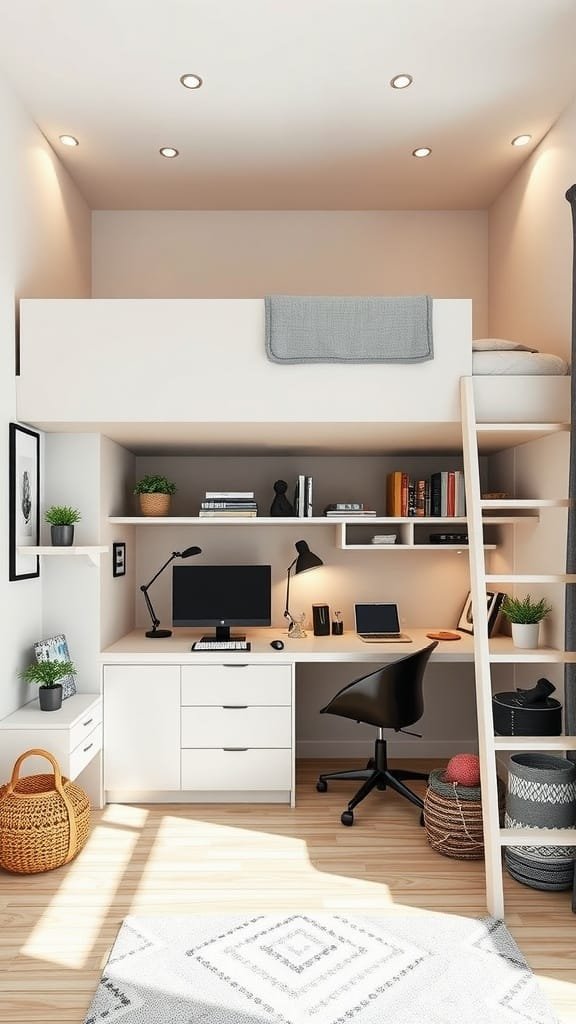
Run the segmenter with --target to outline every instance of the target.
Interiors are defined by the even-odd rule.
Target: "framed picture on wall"
[[[113,542],[113,551],[112,560],[113,576],[116,577],[124,576],[126,573],[126,546],[125,542]]]
[[[40,439],[38,433],[17,424],[9,423],[9,580],[14,581],[32,578],[40,576],[39,559],[38,555],[26,555],[23,548],[38,546],[39,542],[40,449],[39,445]]]
[[[492,636],[495,629],[501,605],[505,595],[499,592],[494,592],[486,591],[488,623],[488,635]],[[469,591],[457,625],[456,629],[470,634],[474,634],[474,627],[472,609],[472,599],[471,594]]]

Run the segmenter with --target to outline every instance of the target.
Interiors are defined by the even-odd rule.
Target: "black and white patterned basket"
[[[510,760],[506,800],[505,826],[511,828],[543,828],[570,829],[576,827],[576,764],[564,758],[533,752],[511,755]],[[505,862],[512,877],[535,888],[546,889],[570,888],[572,884],[576,846],[536,846],[506,847]]]

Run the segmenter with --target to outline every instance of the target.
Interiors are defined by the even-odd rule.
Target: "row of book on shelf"
[[[393,517],[464,517],[466,513],[464,474],[461,470],[435,472],[426,478],[414,479],[404,472],[396,471],[387,475],[387,515]]]

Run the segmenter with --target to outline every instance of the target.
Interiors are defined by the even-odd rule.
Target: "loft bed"
[[[279,365],[269,360],[265,347],[265,305],[263,299],[32,299],[21,301],[20,374],[17,380],[17,419],[47,430],[92,430],[129,444],[136,438],[169,444],[187,437],[218,446],[250,438],[264,450],[293,439],[300,445],[328,442],[332,432],[361,440],[387,423],[397,445],[412,437],[409,426],[438,425],[437,437],[456,438],[460,422],[459,380],[472,374],[479,354],[472,351],[471,300],[443,299],[432,301],[434,358],[414,364],[386,363]],[[473,376],[479,421],[549,422],[569,419],[569,376],[532,374],[512,379],[508,376]],[[504,353],[509,359],[526,353]]]

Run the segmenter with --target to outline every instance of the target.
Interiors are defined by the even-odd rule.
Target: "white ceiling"
[[[94,209],[437,209],[484,208],[493,200],[576,93],[576,0],[137,0],[0,0],[0,66]],[[177,81],[184,72],[198,72],[206,84],[198,91],[185,90]],[[414,75],[414,85],[401,92],[390,89],[388,80],[401,71]],[[534,136],[531,146],[515,150],[510,138],[526,131]],[[57,142],[60,132],[78,136],[81,146],[71,151]],[[161,145],[177,146],[181,157],[168,161],[157,154]],[[432,146],[432,157],[415,160],[410,151],[422,145]]]

